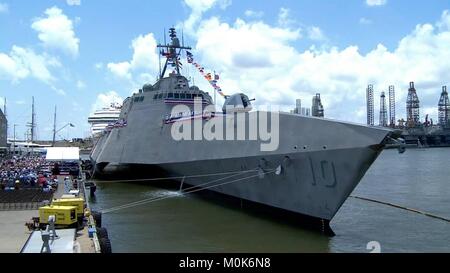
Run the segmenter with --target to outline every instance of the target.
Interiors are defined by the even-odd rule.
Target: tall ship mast
[[[120,113],[119,120],[105,129],[91,153],[91,158],[95,166],[94,177],[108,173],[107,165],[116,165],[126,170],[124,175],[130,175],[142,171],[155,177],[176,177],[182,184],[194,186],[243,200],[291,212],[317,223],[323,229],[329,229],[329,223],[391,138],[393,131],[386,128],[371,127],[315,117],[309,117],[280,112],[252,111],[252,101],[243,93],[226,95],[217,84],[218,77],[207,72],[194,58],[190,48],[180,44],[175,29],[170,28],[170,44],[157,45],[165,62],[159,78],[154,84],[148,83],[130,97],[124,100]],[[187,65],[193,65],[225,100],[222,109],[216,110],[210,94],[193,85],[181,74],[181,56],[185,50],[187,58]],[[271,138],[261,137],[265,127],[272,133]],[[268,124],[259,123],[264,115]],[[198,112],[198,104],[202,110]]]

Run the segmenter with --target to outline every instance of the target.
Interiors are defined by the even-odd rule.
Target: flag
[[[187,51],[186,52],[187,56],[189,57],[193,57],[193,54],[191,52]]]

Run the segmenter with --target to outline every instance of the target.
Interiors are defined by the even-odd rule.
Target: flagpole
[[[215,108],[217,106],[216,99],[216,94],[217,92],[214,88],[214,100]],[[216,78],[216,73],[214,70],[214,81]]]

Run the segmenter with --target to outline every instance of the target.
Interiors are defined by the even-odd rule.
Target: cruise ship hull
[[[280,114],[280,141],[278,149],[272,152],[260,152],[260,141],[173,141],[170,135],[170,125],[160,125],[156,128],[148,128],[147,134],[148,138],[127,133],[125,129],[117,129],[100,139],[92,153],[92,159],[96,164],[96,170],[99,174],[108,163],[126,166],[146,166],[163,171],[167,177],[185,177],[183,183],[207,189],[218,193],[320,219],[330,221],[357,185],[383,148],[390,130],[288,114]],[[247,121],[252,119],[252,114],[246,114]],[[152,143],[151,139],[159,139],[159,143]],[[224,119],[233,119],[233,117],[224,117]]]

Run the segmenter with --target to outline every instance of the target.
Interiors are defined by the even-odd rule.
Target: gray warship
[[[145,168],[150,173],[163,173],[168,177],[173,177],[187,185],[206,188],[210,191],[231,197],[278,209],[316,220],[326,227],[384,148],[392,136],[392,130],[332,120],[278,112],[279,126],[279,141],[276,149],[267,151],[261,148],[266,140],[208,140],[204,139],[180,140],[174,139],[172,129],[177,123],[184,122],[186,115],[173,116],[174,104],[183,105],[191,109],[194,117],[194,100],[200,101],[203,106],[214,106],[211,96],[190,83],[180,72],[180,53],[191,49],[181,44],[173,27],[170,31],[170,42],[158,46],[162,55],[166,59],[158,81],[154,84],[145,84],[141,90],[124,100],[120,115],[121,125],[111,128],[100,136],[90,155],[94,166],[94,175],[102,175],[108,163],[129,168],[131,175],[133,168]],[[223,109],[197,120],[203,125],[213,119],[222,119],[225,127],[237,127],[237,112],[243,115],[249,125],[262,111],[251,111],[251,102],[245,94],[238,93],[227,97]],[[248,124],[244,132],[249,133],[250,129]],[[165,75],[170,68],[174,68],[170,74]],[[211,185],[211,181],[220,181],[215,184]],[[237,108],[244,111],[232,111]],[[268,124],[269,129],[274,124]]]

